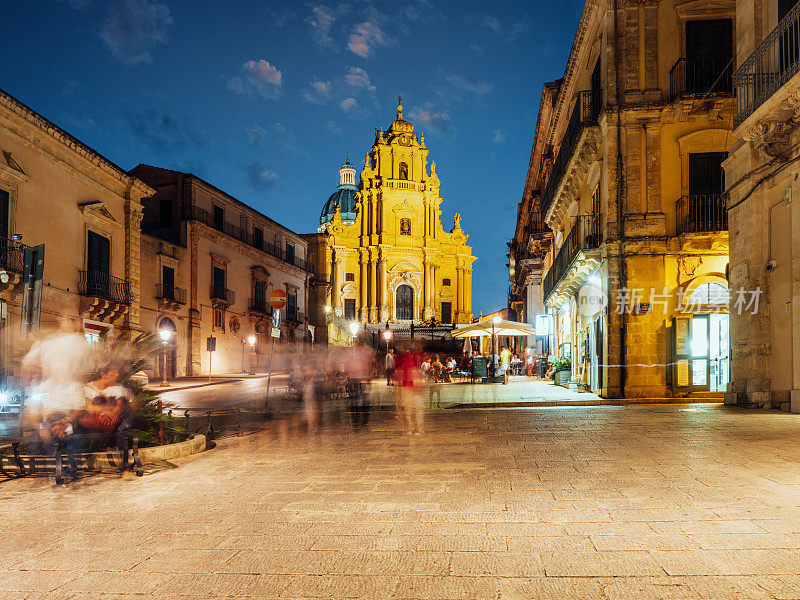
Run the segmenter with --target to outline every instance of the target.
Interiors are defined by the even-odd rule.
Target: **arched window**
[[[399,179],[403,180],[407,180],[408,178],[408,167],[406,163],[402,161],[399,165]]]
[[[396,291],[396,318],[399,320],[413,320],[413,290],[409,285],[403,284],[398,287]]]
[[[690,298],[690,302],[695,305],[702,304],[728,304],[730,297],[729,290],[724,284],[716,282],[708,282],[697,286],[693,291]]]

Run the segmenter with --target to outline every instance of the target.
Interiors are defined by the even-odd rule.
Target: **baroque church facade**
[[[356,179],[356,168],[348,161],[341,167],[338,190],[325,203],[319,219],[318,233],[309,236],[309,253],[317,275],[314,304],[319,312],[317,323],[328,323],[328,340],[347,339],[344,330],[354,320],[363,325],[431,321],[447,324],[468,323],[472,320],[471,301],[472,264],[475,259],[457,213],[450,231],[444,229],[441,222],[440,181],[433,161],[428,172],[428,154],[423,135],[416,136],[413,124],[403,118],[403,107],[398,103],[396,119],[386,132],[381,128],[376,132],[374,144],[366,156],[360,179]]]

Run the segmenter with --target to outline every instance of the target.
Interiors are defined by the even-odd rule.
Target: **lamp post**
[[[250,335],[247,339],[248,343],[249,343],[251,355],[250,356],[250,365],[249,374],[254,375],[252,355],[253,354],[256,341],[256,335]]]
[[[383,336],[385,340],[386,344],[386,354],[388,354],[389,348],[389,344],[392,337],[392,332],[389,328],[389,326],[387,322],[385,331],[383,332]]]
[[[161,386],[164,387],[168,387],[169,385],[167,378],[167,358],[166,354],[167,350],[167,345],[171,337],[172,333],[169,329],[163,328],[159,330],[159,335],[163,343],[164,349],[162,353],[163,357],[162,379]]]

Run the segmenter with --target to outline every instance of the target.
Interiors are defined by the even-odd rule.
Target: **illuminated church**
[[[433,161],[428,172],[428,154],[423,135],[416,136],[413,124],[403,118],[403,106],[398,104],[396,118],[387,130],[378,129],[358,180],[356,168],[347,160],[340,170],[339,187],[324,204],[319,220],[318,233],[310,240],[309,251],[318,279],[313,303],[320,312],[316,322],[345,324],[356,320],[362,324],[403,323],[435,320],[440,323],[467,323],[471,321],[472,250],[460,225],[460,215],[455,214],[452,228],[446,232],[441,223],[440,181]],[[329,336],[333,342],[337,332],[330,330]]]

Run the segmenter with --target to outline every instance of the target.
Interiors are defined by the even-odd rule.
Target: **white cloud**
[[[328,104],[334,101],[345,111],[355,108],[360,104],[375,102],[375,94],[376,88],[372,83],[368,74],[365,70],[359,67],[349,66],[346,70],[344,75],[331,80],[325,80],[315,79],[309,82],[301,94],[304,99],[313,104],[321,105]]]
[[[324,81],[316,79],[309,83],[305,90],[302,93],[303,98],[309,102],[315,104],[325,104],[331,98],[333,90],[333,85],[331,81]]]
[[[371,84],[369,76],[365,70],[359,67],[354,67],[350,66],[348,69],[344,79],[346,84],[355,88],[362,88],[371,91],[375,91],[375,86]]]
[[[227,88],[234,93],[246,93],[250,95],[257,93],[265,99],[275,99],[280,95],[282,84],[282,75],[281,71],[264,59],[256,61],[252,60],[245,62],[240,69],[242,75],[228,79]]]
[[[166,29],[173,23],[168,6],[164,4],[147,0],[115,0],[111,5],[106,19],[101,28],[100,36],[117,59],[127,64],[149,63],[153,60],[150,52],[157,43],[167,43]]]
[[[248,127],[247,127],[246,131],[250,144],[256,147],[262,145],[267,138],[267,131],[263,128],[257,124],[254,124]]]
[[[431,103],[427,103],[420,107],[414,109],[409,113],[412,121],[417,121],[424,124],[433,131],[446,135],[451,132],[451,120],[450,116],[445,109],[436,106]]]
[[[502,27],[500,21],[496,17],[492,16],[486,16],[483,21],[482,24],[496,33],[500,33]]]
[[[509,41],[514,41],[531,28],[531,22],[528,15],[524,15],[520,18],[513,21],[509,26],[502,23],[495,17],[490,15],[485,17],[481,23],[482,26],[489,29],[493,32],[505,38]]]
[[[248,178],[249,182],[255,189],[264,190],[271,188],[276,184],[279,178],[277,174],[270,168],[266,165],[261,163],[253,163],[248,166]]]
[[[348,49],[355,54],[365,58],[369,57],[377,47],[390,45],[393,41],[381,28],[377,18],[374,17],[357,25],[354,33],[351,34],[348,41]]]
[[[330,46],[334,43],[330,34],[332,26],[335,20],[335,16],[330,8],[323,5],[317,5],[312,7],[312,14],[307,20],[311,30],[313,40],[321,46]]]
[[[492,85],[487,82],[474,78],[474,77],[457,73],[449,73],[445,75],[445,80],[454,90],[472,93],[478,95],[484,95],[490,93],[493,89]]]
[[[339,105],[343,111],[348,112],[353,109],[357,107],[357,103],[354,97],[348,97],[341,101]]]
[[[343,131],[338,125],[335,121],[328,121],[327,125],[326,123],[326,128],[328,131],[337,135],[342,135]]]
[[[504,140],[504,136],[503,134],[500,130],[496,129],[493,132],[492,143],[495,144],[499,144],[503,142]]]

